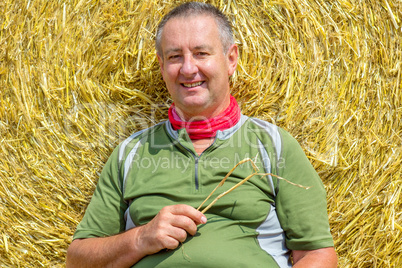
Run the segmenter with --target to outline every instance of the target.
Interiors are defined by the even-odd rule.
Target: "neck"
[[[181,119],[186,117],[183,113],[179,115],[174,104],[170,107],[169,112],[169,120],[172,125],[173,129],[177,130],[182,128],[186,128],[187,132],[192,140],[211,138],[215,137],[218,130],[224,130],[234,126],[239,121],[241,113],[238,105],[234,97],[230,96],[229,101],[229,105],[223,111],[219,112],[216,116],[212,116],[213,114],[208,115],[210,116],[200,115],[189,117],[190,119],[185,120]]]
[[[211,146],[214,141],[215,138],[213,137],[209,137],[211,138],[197,139],[192,139],[192,143],[194,147],[194,149],[198,155],[200,155],[210,146]]]

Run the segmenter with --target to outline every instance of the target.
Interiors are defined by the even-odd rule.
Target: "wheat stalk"
[[[243,184],[250,179],[255,176],[261,176],[260,178],[267,176],[273,176],[277,178],[285,181],[295,186],[300,187],[306,189],[306,190],[311,188],[312,187],[308,187],[298,184],[296,184],[292,182],[277,175],[270,173],[258,173],[259,169],[258,168],[253,160],[249,158],[245,158],[237,163],[226,175],[210,194],[207,197],[200,205],[197,209],[199,211],[201,208],[217,189],[223,185],[227,179],[238,166],[242,164],[247,162],[251,162],[252,166],[253,166],[254,172],[226,191],[218,195],[208,206],[204,208],[201,212],[204,213],[216,203],[219,199],[228,194]],[[258,157],[256,156],[255,160]]]

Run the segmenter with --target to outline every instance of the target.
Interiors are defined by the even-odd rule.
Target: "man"
[[[174,103],[169,110],[169,120],[133,135],[121,144],[112,154],[105,166],[93,197],[68,249],[67,267],[217,267],[291,267],[289,254],[293,255],[294,267],[336,267],[337,259],[334,249],[326,212],[326,193],[319,178],[295,140],[283,130],[266,122],[242,115],[235,99],[230,95],[229,78],[236,70],[238,53],[227,18],[214,7],[201,3],[188,3],[180,6],[170,12],[159,25],[156,40],[157,53],[163,78]],[[237,162],[248,157],[253,157],[260,172],[274,173],[294,183],[313,187],[307,190],[271,176],[260,178],[254,177],[217,202],[205,215],[195,209]],[[236,168],[221,188],[226,190],[254,172],[252,165],[245,163]]]

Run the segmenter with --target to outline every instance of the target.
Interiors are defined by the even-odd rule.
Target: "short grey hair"
[[[165,15],[162,20],[159,24],[157,30],[155,41],[156,50],[158,55],[163,56],[161,42],[162,37],[163,29],[166,23],[171,19],[180,17],[184,18],[192,16],[202,15],[206,15],[210,16],[215,19],[217,24],[220,35],[220,37],[224,52],[226,54],[230,47],[234,42],[233,33],[231,25],[226,15],[223,14],[220,10],[213,6],[209,4],[198,2],[189,2],[178,6]]]

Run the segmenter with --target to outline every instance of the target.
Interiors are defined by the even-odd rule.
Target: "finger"
[[[197,225],[200,224],[205,224],[207,220],[204,214],[192,207],[187,205],[181,204],[179,205],[175,205],[170,207],[171,211],[172,214],[179,215],[183,215],[188,217],[192,219]]]
[[[170,236],[166,237],[163,243],[163,248],[170,249],[172,250],[177,248],[179,245],[181,241],[178,240],[172,237],[168,237]]]
[[[173,235],[171,237],[175,239],[180,242],[184,242],[187,238],[187,231],[181,228],[174,228],[172,231]]]
[[[172,221],[172,226],[179,228],[192,235],[195,235],[197,231],[197,226],[195,222],[190,218],[186,216],[178,215],[180,216],[175,216],[173,223]]]

